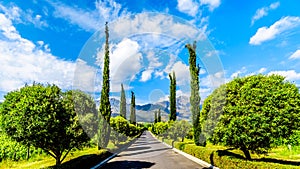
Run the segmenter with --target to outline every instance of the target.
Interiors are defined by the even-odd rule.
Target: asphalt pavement
[[[175,152],[173,150],[154,138],[149,131],[145,131],[134,143],[125,150],[117,155],[117,156],[106,163],[101,169],[140,169],[144,168],[159,169],[204,169],[205,167],[198,164],[190,160],[182,155]]]

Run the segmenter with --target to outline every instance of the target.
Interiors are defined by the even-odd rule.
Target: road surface
[[[175,152],[170,148],[155,139],[150,133],[151,132],[146,131],[133,144],[114,158],[105,164],[101,169],[139,169],[143,168],[160,169],[203,169],[204,167]]]

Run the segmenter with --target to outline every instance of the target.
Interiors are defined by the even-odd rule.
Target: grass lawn
[[[83,169],[86,168],[90,168],[94,166],[104,159],[111,155],[111,152],[110,152],[105,149],[98,150],[96,146],[92,148],[84,148],[80,150],[71,151],[67,156],[60,167],[59,166],[60,169],[67,168],[79,168]],[[0,163],[0,169],[9,169],[7,168],[16,169],[35,169],[46,168],[50,169],[53,168],[57,168],[59,167],[55,167],[55,160],[53,157],[44,154],[37,157],[32,158],[27,161],[28,160],[13,161],[9,160],[5,160]],[[108,148],[109,149],[113,151],[117,149],[118,148],[111,143],[109,143]],[[124,145],[127,143],[123,143]]]
[[[221,167],[219,168],[240,168],[241,166],[234,166],[239,163],[242,165],[247,164],[243,168],[280,168],[298,168],[300,165],[300,146],[296,146],[289,150],[287,146],[280,146],[271,150],[267,155],[263,155],[251,154],[253,160],[249,161],[245,160],[243,152],[241,150],[231,149],[228,147],[217,145],[213,145],[210,143],[208,143],[203,152],[215,152],[219,150],[225,150],[223,155],[229,158],[221,158],[224,160],[231,160],[223,163],[218,162]],[[184,143],[177,142],[173,144],[178,146],[175,148],[179,148],[181,144],[187,145],[191,145],[195,148],[200,146],[193,145],[193,140],[185,139]],[[209,156],[211,154],[205,154],[206,159],[201,159],[210,163]],[[172,145],[172,140],[168,139],[163,139],[167,144]],[[162,140],[162,137],[159,137],[159,140]],[[228,163],[229,167],[226,166]]]
[[[0,169],[8,169],[6,168],[18,169],[31,168],[29,169],[48,168],[54,168],[55,163],[55,159],[54,158],[50,156],[43,155],[38,157],[29,160],[29,161],[23,160],[25,161],[2,161],[0,167]],[[83,150],[79,150],[73,151],[69,153],[64,161],[63,160],[62,168],[66,168],[63,166],[71,166],[70,162],[71,163],[80,163],[90,158],[94,160],[95,162],[97,158],[98,159],[101,160],[101,156],[103,158],[108,155],[108,154],[107,150],[98,150],[96,146],[95,148],[84,148]]]

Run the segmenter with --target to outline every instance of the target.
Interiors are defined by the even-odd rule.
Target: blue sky
[[[10,1],[5,0],[0,2],[0,101],[7,92],[20,88],[26,83],[30,84],[34,81],[42,83],[54,83],[64,89],[78,88],[93,93],[97,98],[101,87],[101,72],[103,65],[104,24],[108,20],[110,29],[111,75],[112,96],[119,97],[120,83],[124,83],[128,98],[131,90],[135,91],[137,103],[154,102],[168,98],[169,84],[168,73],[175,71],[177,78],[177,95],[189,95],[188,51],[183,47],[187,43],[191,43],[196,39],[197,45],[198,61],[201,67],[200,78],[201,87],[200,92],[203,99],[222,83],[229,81],[235,77],[261,73],[266,74],[279,74],[285,76],[287,80],[300,86],[300,13],[298,0],[276,1],[277,0],[252,1],[216,0],[172,0],[168,1],[156,0],[132,0],[128,1],[114,0],[79,0],[75,1],[33,0],[24,1],[20,0]]]

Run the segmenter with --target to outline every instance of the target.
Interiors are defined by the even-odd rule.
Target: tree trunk
[[[184,142],[184,137],[182,137],[182,142]]]
[[[60,165],[61,163],[60,156],[56,156],[56,166]]]
[[[246,147],[242,147],[241,149],[243,152],[247,160],[251,160],[251,156],[249,150],[246,149]]]
[[[27,150],[27,160],[29,160],[30,156],[30,145],[28,145]]]

